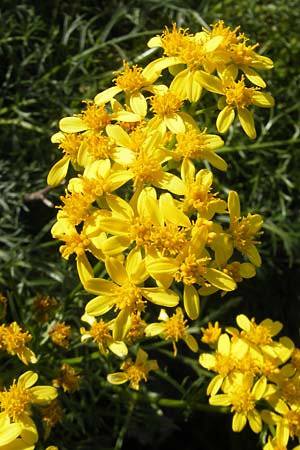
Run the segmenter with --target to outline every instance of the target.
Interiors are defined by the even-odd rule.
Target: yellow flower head
[[[213,325],[210,321],[207,328],[201,327],[202,336],[201,338],[201,342],[211,345],[212,345],[216,344],[221,334],[222,330],[219,326],[219,322],[217,320]]]
[[[166,341],[171,340],[172,344],[173,344],[174,356],[178,355],[177,354],[177,347],[176,345],[180,338],[185,342],[192,351],[195,352],[198,350],[198,345],[196,339],[192,335],[188,333],[188,328],[187,321],[184,317],[183,310],[179,307],[177,307],[175,312],[170,318],[164,309],[160,310],[159,319],[162,321],[158,323],[153,323],[147,326],[145,330],[146,336],[155,336],[161,334]]]
[[[31,415],[31,406],[35,405],[39,406],[48,404],[57,397],[57,390],[51,386],[33,386],[36,382],[38,378],[37,374],[31,371],[27,371],[20,376],[18,380],[14,380],[10,387],[0,392],[0,400],[1,418],[5,418],[17,423],[20,428],[20,432],[21,436],[26,429],[26,442],[31,445],[37,441],[38,437],[37,431],[34,423],[30,417]]]
[[[31,363],[35,363],[37,360],[35,354],[27,347],[27,343],[31,342],[32,336],[28,331],[24,331],[16,322],[14,322],[8,325],[2,324],[0,327],[0,349],[5,351],[11,355],[17,355],[20,360],[25,364]]]
[[[52,383],[55,388],[61,387],[65,393],[66,392],[72,393],[78,390],[79,390],[80,377],[77,373],[73,367],[68,364],[64,363],[61,367],[60,372],[61,372],[59,377],[57,378],[52,380]]]
[[[51,339],[56,345],[66,348],[68,348],[70,339],[72,334],[71,331],[71,327],[63,322],[59,323],[58,323],[48,332]]]
[[[107,379],[109,383],[114,384],[121,384],[129,382],[129,387],[135,390],[139,390],[139,386],[141,381],[148,381],[148,373],[153,370],[158,370],[158,365],[156,360],[148,360],[148,354],[139,347],[137,354],[135,362],[130,359],[126,360],[121,366],[122,372],[108,374]]]

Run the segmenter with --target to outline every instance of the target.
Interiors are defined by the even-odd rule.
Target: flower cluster
[[[271,108],[274,103],[273,97],[264,90],[266,83],[257,71],[272,69],[272,60],[255,52],[257,45],[249,45],[246,36],[237,29],[232,30],[219,20],[210,30],[204,29],[194,34],[175,25],[149,41],[148,45],[163,53],[143,67],[124,62],[123,69],[116,73],[112,86],[85,102],[81,113],[60,119],[58,132],[51,138],[62,152],[62,157],[51,169],[48,176],[48,184],[55,187],[65,181],[70,167],[73,174],[66,186],[52,231],[53,237],[61,241],[60,251],[64,259],[75,257],[79,278],[86,292],[93,295],[86,304],[81,320],[88,325],[80,328],[82,342],[97,346],[101,354],[106,355],[110,352],[122,359],[119,371],[107,374],[107,382],[114,384],[129,383],[130,388],[138,390],[141,382],[147,381],[149,372],[158,370],[158,363],[142,349],[143,343],[158,336],[173,346],[173,355],[177,356],[180,339],[192,353],[198,353],[200,344],[192,334],[190,322],[199,319],[201,298],[218,293],[223,297],[245,279],[254,277],[262,261],[258,250],[263,222],[260,214],[242,213],[238,192],[231,189],[226,197],[216,191],[211,167],[221,171],[227,171],[227,164],[217,151],[224,145],[222,137],[209,131],[201,119],[202,93],[218,95],[216,126],[218,133],[224,134],[234,122],[236,115],[244,132],[251,140],[257,136],[251,107]],[[207,390],[211,405],[232,406],[234,431],[241,431],[247,422],[255,433],[260,433],[264,424],[276,427],[276,433],[266,442],[265,449],[285,448],[290,438],[299,437],[298,401],[293,393],[299,388],[299,352],[288,338],[273,339],[281,329],[281,324],[268,319],[259,324],[240,314],[236,320],[240,329],[228,328],[224,333],[217,322],[203,329],[202,343],[218,347],[214,353],[201,353],[199,360],[203,367],[216,373]],[[56,344],[66,347],[68,336],[64,334]],[[55,343],[58,333],[57,328],[50,336]],[[56,385],[65,388],[65,384],[58,380]],[[136,354],[135,360],[128,355],[129,351]]]
[[[224,172],[228,165],[216,152],[225,144],[219,135],[208,133],[205,124],[198,123],[195,112],[201,105],[201,92],[206,91],[222,95],[217,105],[221,110],[217,120],[217,130],[222,133],[227,131],[237,113],[244,130],[251,138],[255,137],[254,121],[248,106],[272,107],[274,98],[262,91],[266,84],[256,69],[270,69],[273,61],[256,53],[255,46],[247,45],[247,38],[237,28],[232,31],[220,21],[209,31],[204,29],[194,35],[175,25],[149,41],[149,47],[162,47],[163,55],[149,63],[144,68],[124,62],[123,70],[117,73],[112,86],[96,95],[93,101],[87,101],[81,113],[60,119],[59,130],[51,139],[63,152],[62,158],[49,171],[48,183],[53,186],[60,184],[66,177],[70,164],[79,173],[69,180],[52,231],[53,237],[63,241],[59,251],[65,259],[75,255],[79,277],[86,292],[97,295],[87,303],[82,320],[90,324],[90,330],[81,329],[83,343],[91,340],[97,344],[101,354],[111,351],[121,357],[127,354],[129,345],[136,339],[158,336],[171,341],[176,355],[178,339],[182,339],[193,352],[198,351],[198,344],[189,332],[188,320],[197,320],[200,312],[200,298],[219,291],[223,295],[237,288],[237,283],[254,276],[262,261],[257,248],[263,222],[259,214],[242,215],[238,193],[231,190],[226,200],[214,190],[214,180],[210,165]],[[95,276],[93,266],[100,263],[105,270],[102,277]],[[162,310],[155,315],[162,322],[149,321],[149,313],[155,314],[157,306]],[[165,308],[177,310],[169,314]]]
[[[288,337],[275,338],[283,327],[280,322],[266,319],[257,324],[254,318],[250,319],[243,314],[239,314],[236,319],[238,328],[230,327],[220,334],[215,342],[208,342],[212,347],[216,347],[213,353],[202,353],[199,358],[200,365],[216,374],[209,384],[207,390],[209,397],[209,403],[213,405],[230,407],[233,414],[232,427],[233,431],[239,432],[243,429],[248,421],[253,432],[257,433],[261,432],[263,425],[272,431],[264,446],[264,450],[286,449],[289,441],[300,440],[300,434],[300,351]],[[300,446],[298,445],[294,447],[298,450]],[[207,330],[203,330],[204,337]]]
[[[34,405],[43,406],[48,404],[57,397],[57,391],[55,387],[43,385],[38,386],[34,386],[38,379],[38,375],[32,371],[28,371],[19,376],[18,380],[14,380],[8,389],[4,389],[0,393],[0,448],[6,449],[33,450],[38,439],[38,432],[35,424],[31,417],[32,413],[31,407]]]

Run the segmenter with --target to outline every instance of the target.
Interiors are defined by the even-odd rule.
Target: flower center
[[[164,256],[168,256],[170,255],[175,256],[181,252],[187,241],[186,237],[187,235],[187,229],[179,229],[176,225],[170,224],[163,227],[154,227],[151,231],[151,238],[150,236],[151,243],[155,248],[157,250]]]
[[[9,354],[16,354],[20,349],[25,347],[26,345],[32,338],[28,331],[23,332],[16,322],[6,325],[4,324],[0,326],[0,349],[4,348]]]
[[[271,334],[269,329],[263,325],[257,325],[252,318],[250,328],[250,330],[248,331],[241,330],[241,336],[244,337],[256,345],[267,345],[272,343],[272,339]]]
[[[172,315],[169,319],[167,319],[164,325],[164,334],[166,339],[169,339],[173,341],[173,342],[177,342],[180,338],[183,338],[186,333],[188,326],[186,325],[187,321],[188,320],[184,320],[183,312],[182,312],[181,308],[176,308],[176,313]]]
[[[244,77],[242,79],[236,82],[233,81],[231,85],[227,87],[225,91],[226,99],[226,103],[230,106],[235,107],[241,109],[245,108],[253,103],[253,93],[258,89],[254,87],[249,88],[245,86]]]
[[[181,47],[184,43],[188,35],[187,34],[187,29],[179,28],[177,30],[176,23],[174,23],[171,31],[169,31],[168,27],[166,27],[161,37],[162,41],[162,46],[164,50],[164,54],[168,56],[177,56]]]
[[[141,71],[144,70],[136,65],[134,65],[130,68],[127,62],[124,62],[124,69],[122,73],[114,80],[117,86],[121,89],[126,93],[132,93],[137,91],[145,85],[145,79]]]
[[[91,208],[91,204],[94,199],[88,196],[81,193],[76,192],[70,193],[66,190],[66,196],[61,196],[60,199],[65,205],[56,207],[64,212],[63,217],[68,219],[72,225],[79,225],[83,221],[84,221],[89,217]]]
[[[147,183],[152,183],[158,179],[162,177],[161,161],[155,157],[155,155],[145,152],[141,151],[135,160],[130,164],[130,168],[134,174],[134,185],[142,184]]]
[[[111,335],[109,331],[107,323],[105,322],[101,319],[100,321],[92,323],[89,333],[92,337],[94,342],[96,342],[99,344],[106,343],[107,341],[111,339]]]
[[[0,405],[1,409],[5,411],[8,415],[14,422],[18,420],[23,413],[28,411],[28,406],[31,400],[30,391],[21,385],[16,385],[15,380],[11,386],[10,386],[9,390],[5,390],[0,393]]]
[[[179,111],[181,107],[183,102],[177,97],[175,93],[170,91],[160,95],[155,95],[150,98],[152,108],[152,111],[156,114],[161,118],[168,117],[173,117],[175,113]]]
[[[105,128],[106,125],[110,123],[110,119],[108,113],[107,113],[104,105],[100,104],[100,105],[90,103],[92,102],[87,102],[86,105],[86,110],[82,112],[82,113],[78,115],[83,121],[87,126],[90,129],[101,129]]]
[[[60,238],[58,235],[57,238],[65,241],[65,245],[60,246],[60,251],[62,255],[65,259],[68,259],[70,255],[74,253],[78,256],[82,256],[85,252],[86,247],[90,244],[90,240],[87,237],[83,232],[79,234],[75,232],[69,235],[65,235]]]
[[[293,439],[294,437],[295,436],[299,438],[300,436],[300,412],[299,410],[295,410],[295,411],[290,410],[285,416],[285,418],[288,422],[289,430],[291,438]]]
[[[123,310],[125,309],[132,313],[144,311],[145,307],[145,302],[142,297],[142,292],[140,288],[129,282],[123,286],[121,286],[117,289],[116,298],[117,296],[116,305],[116,309]]]
[[[182,281],[184,284],[189,285],[196,284],[199,279],[199,277],[203,276],[207,271],[207,263],[210,259],[209,257],[195,258],[197,257],[193,254],[187,256],[181,264],[178,270],[175,274],[175,280],[179,282]]]
[[[257,222],[255,216],[249,213],[247,217],[237,218],[237,216],[231,225],[231,229],[233,240],[234,247],[238,249],[242,253],[246,251],[250,245],[255,244],[259,244],[259,241],[255,240],[255,236],[262,233],[257,229],[262,225],[253,222]],[[255,221],[253,220],[255,217]]]
[[[241,389],[236,392],[231,394],[230,396],[232,405],[231,412],[235,411],[239,413],[248,413],[254,409],[256,404],[253,395],[249,392]]]
[[[110,138],[99,133],[95,134],[86,135],[84,141],[84,145],[88,153],[94,160],[105,159],[110,158],[115,149],[114,141]]]
[[[136,242],[137,247],[138,246],[146,246],[150,244],[150,240],[151,230],[152,224],[150,220],[146,220],[141,217],[135,217],[132,222],[131,226],[130,227],[130,231],[131,239]]]
[[[60,147],[65,153],[69,155],[72,162],[75,163],[77,160],[78,151],[83,139],[83,135],[76,133],[71,133],[66,135],[65,136],[63,140],[59,145],[59,149]]]

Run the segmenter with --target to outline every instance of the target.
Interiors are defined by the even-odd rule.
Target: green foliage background
[[[252,42],[261,42],[260,51],[274,60],[275,68],[264,76],[269,90],[276,99],[275,109],[256,111],[258,139],[251,143],[235,125],[226,137],[226,145],[222,155],[229,164],[228,172],[216,178],[219,191],[225,195],[229,189],[238,190],[243,210],[260,213],[265,221],[262,247],[263,265],[256,278],[245,282],[233,296],[225,300],[216,299],[202,304],[201,323],[217,318],[223,324],[232,324],[236,314],[242,312],[261,319],[268,317],[284,322],[284,333],[294,339],[299,347],[300,290],[299,253],[300,249],[299,196],[300,142],[300,77],[299,72],[300,42],[299,38],[300,14],[297,0],[258,1],[254,0],[195,1],[189,0],[74,1],[2,0],[0,16],[0,127],[0,291],[9,299],[8,322],[15,320],[33,332],[35,345],[41,355],[37,370],[47,379],[54,374],[57,360],[70,362],[82,372],[82,389],[74,395],[62,394],[65,417],[51,435],[51,441],[62,450],[121,449],[136,445],[143,449],[162,448],[166,445],[187,450],[196,448],[221,449],[255,448],[258,439],[246,431],[239,435],[231,433],[230,417],[197,410],[197,399],[204,396],[201,375],[168,358],[168,373],[162,371],[158,390],[168,397],[180,399],[180,408],[165,407],[163,402],[147,398],[137,404],[127,390],[109,387],[100,381],[101,375],[111,369],[110,362],[82,348],[79,335],[80,319],[86,299],[78,282],[74,264],[63,261],[58,252],[59,243],[53,241],[49,231],[56,215],[55,207],[65,186],[40,194],[35,194],[45,188],[47,172],[59,155],[49,138],[57,130],[59,118],[81,111],[82,99],[92,99],[96,93],[110,85],[114,70],[121,68],[123,59],[144,65],[153,55],[146,45],[149,38],[174,23],[195,32],[204,25],[222,19],[232,27],[239,25]],[[55,296],[61,305],[57,315],[73,327],[75,336],[70,350],[53,349],[50,361],[48,344],[40,347],[45,331],[36,329],[31,311],[32,301],[37,294]],[[9,379],[14,370],[12,363],[2,363],[2,379]],[[215,132],[214,115],[206,113],[205,124],[210,132]],[[171,388],[164,378],[170,376],[179,383]]]

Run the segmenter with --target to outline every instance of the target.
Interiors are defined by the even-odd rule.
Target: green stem
[[[223,148],[216,150],[216,153],[226,153],[244,150],[249,151],[255,151],[258,149],[273,147],[278,146],[282,146],[291,144],[295,144],[300,142],[300,139],[289,139],[287,140],[281,140],[269,142],[259,143],[248,146],[246,144],[233,147],[228,146],[228,147],[224,146]]]

